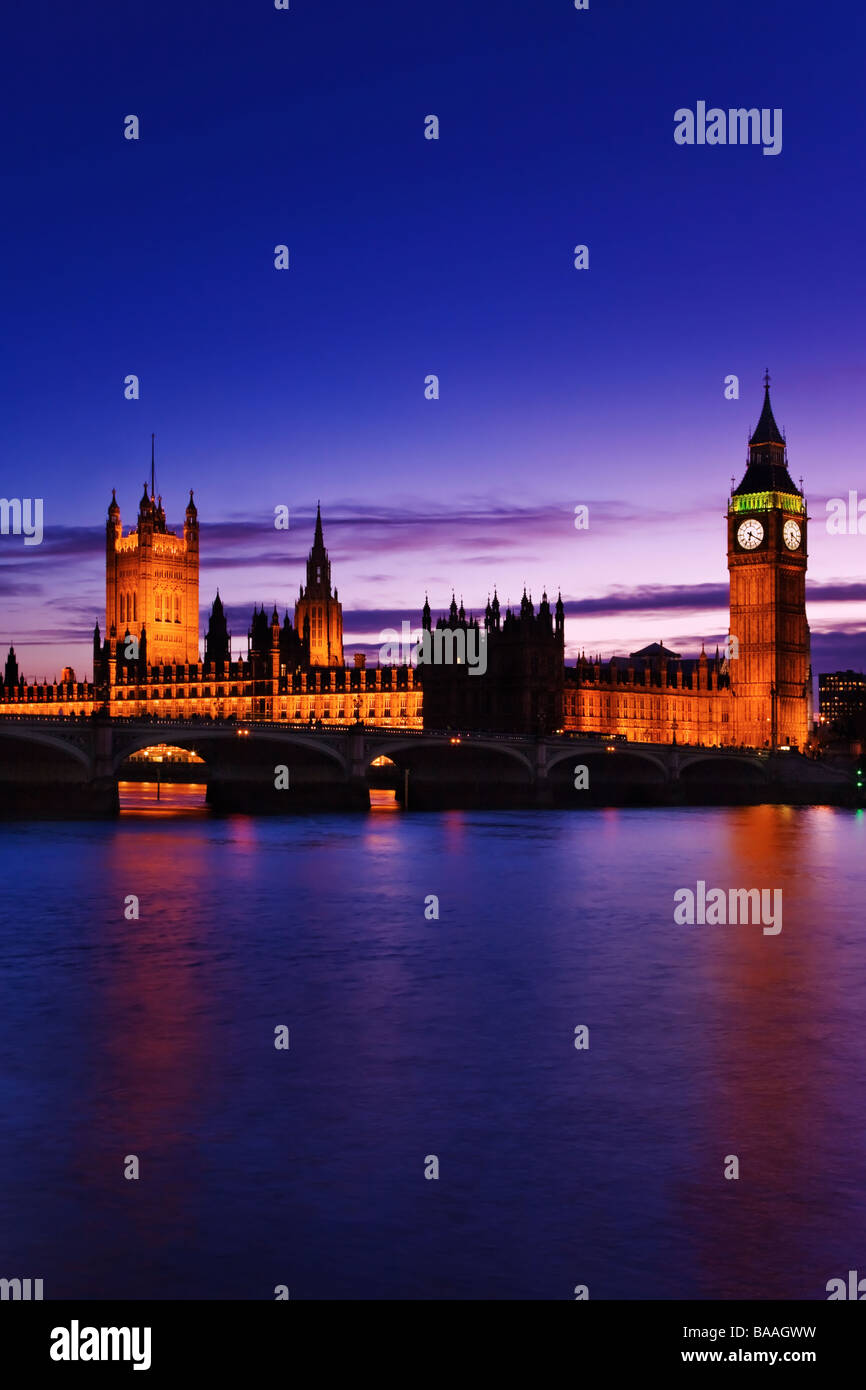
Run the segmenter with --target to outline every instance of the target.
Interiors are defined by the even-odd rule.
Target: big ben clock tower
[[[788,473],[786,445],[772,414],[767,373],[762,413],[749,445],[748,465],[741,483],[731,494],[728,512],[728,563],[730,583],[730,621],[729,666],[733,701],[732,720],[735,742],[748,746],[776,748],[788,744],[804,750],[812,721],[810,637],[805,608],[805,580],[807,564],[807,522],[805,498]]]

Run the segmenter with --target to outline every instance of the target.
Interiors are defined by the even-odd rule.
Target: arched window
[[[125,621],[125,595],[121,593],[120,596],[120,609],[119,618],[121,624]]]
[[[175,623],[180,623],[181,619],[180,610],[180,597],[179,593],[174,593],[174,619]]]
[[[155,621],[158,622],[162,621],[162,593],[157,592],[155,596]]]
[[[133,603],[133,620],[137,622],[137,593],[133,593],[132,597]]]

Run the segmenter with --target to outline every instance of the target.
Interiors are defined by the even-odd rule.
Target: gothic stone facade
[[[136,526],[124,537],[119,506],[113,491],[106,527],[106,632],[133,637],[138,644],[146,631],[148,656],[152,663],[162,665],[197,661],[199,644],[199,526],[191,490],[181,536],[167,529],[161,495],[157,500],[149,497],[145,483]]]
[[[215,598],[204,643],[204,660],[199,659],[198,588],[199,545],[197,512],[190,492],[182,538],[167,530],[161,497],[156,504],[144,488],[137,528],[124,538],[115,494],[108,511],[106,571],[106,637],[97,624],[93,636],[94,681],[76,682],[72,670],[65,668],[60,682],[26,684],[13,649],[9,650],[0,697],[0,713],[87,716],[99,712],[126,718],[277,720],[307,726],[363,723],[394,728],[421,728],[421,689],[411,666],[366,668],[362,657],[350,668],[343,664],[342,609],[330,580],[330,564],[323,540],[321,513],[317,512],[314,541],[307,563],[307,584],[301,588],[293,622],[256,607],[247,636],[247,658],[231,660],[231,637],[220,595]]]
[[[344,665],[341,609],[323,539],[320,512],[293,621],[256,609],[250,626],[246,660],[233,660],[221,599],[215,598],[201,662],[198,647],[198,519],[191,492],[181,536],[167,530],[162,504],[144,490],[136,528],[125,537],[115,497],[108,510],[106,556],[106,637],[94,632],[94,681],[79,684],[67,668],[60,683],[25,685],[11,649],[0,690],[0,713],[89,714],[102,709],[115,716],[218,717],[283,720],[303,725],[363,722],[391,727],[475,729],[515,734],[582,733],[639,741],[752,747],[807,746],[812,726],[810,641],[805,604],[808,522],[805,497],[789,475],[786,444],[773,417],[767,379],[761,416],[749,444],[745,475],[730,495],[727,512],[727,556],[730,586],[730,630],[726,653],[684,660],[658,643],[622,659],[564,661],[564,609],[560,598],[552,612],[545,594],[537,613],[525,592],[519,609],[501,618],[498,597],[486,607],[483,628],[454,603],[435,631],[486,642],[486,671],[473,673],[467,663],[366,669],[360,658],[352,668]],[[432,632],[429,604],[424,606],[422,629]]]

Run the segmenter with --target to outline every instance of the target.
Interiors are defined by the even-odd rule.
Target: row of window
[[[171,594],[157,592],[155,596],[155,611],[154,616],[156,622],[168,622],[173,621],[179,624],[181,620],[181,598],[179,593]]]
[[[162,691],[151,691],[146,695],[133,688],[124,693],[121,689],[115,691],[116,699],[133,701],[151,699],[200,699],[199,691],[194,689],[188,693],[181,687],[174,692],[167,688]],[[348,710],[346,704],[341,704],[332,712],[331,701],[325,700],[322,707],[322,717],[344,720],[348,717],[354,718],[363,714],[362,703],[354,704]],[[241,693],[233,686],[228,693],[223,687],[213,692],[207,687],[201,693],[201,698],[230,698],[237,699]],[[305,713],[300,702],[295,702],[293,718],[300,719],[309,717],[310,709]],[[399,703],[399,717],[408,717],[408,705],[405,699]],[[367,717],[372,718],[376,716],[375,701],[368,700]],[[392,706],[389,700],[383,707],[382,717],[391,718]]]
[[[578,695],[565,695],[565,712],[574,716],[583,715],[589,719],[610,716],[613,711],[618,717],[653,718],[687,717],[687,712],[683,701],[664,702],[664,710],[660,698],[641,699],[634,697],[624,696],[617,700],[613,697],[605,697],[600,700],[590,699],[583,704]],[[698,706],[712,721],[714,712],[712,703]]]
[[[155,596],[155,610],[154,617],[156,622],[181,622],[181,597],[179,593],[171,594],[164,594],[157,592]],[[121,593],[119,597],[119,623],[137,622],[137,593]]]

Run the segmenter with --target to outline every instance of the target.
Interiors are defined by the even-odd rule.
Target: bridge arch
[[[565,761],[575,761],[579,763],[586,757],[609,759],[611,766],[615,766],[617,760],[640,760],[651,765],[668,777],[669,766],[663,757],[631,744],[614,744],[614,752],[607,752],[608,744],[574,740],[569,747],[548,755],[546,764],[548,772]]]
[[[535,761],[520,750],[498,740],[454,735],[456,742],[452,743],[451,737],[444,736],[437,738],[416,737],[399,741],[368,741],[365,751],[365,758],[368,764],[378,756],[385,756],[401,766],[401,755],[415,750],[424,753],[449,751],[453,747],[494,753],[514,760],[533,777],[536,769]]]
[[[250,746],[260,748],[267,743],[283,749],[294,746],[303,748],[336,764],[342,774],[347,774],[347,762],[340,752],[320,738],[305,737],[280,728],[268,729],[254,727],[210,728],[204,726],[194,729],[163,728],[157,725],[125,740],[123,746],[113,754],[112,764],[114,775],[132,754],[170,739],[172,745],[196,752],[210,766],[219,766],[217,745],[238,748],[242,740],[249,740]]]
[[[771,781],[770,771],[765,761],[756,756],[738,752],[727,753],[723,750],[701,752],[697,749],[694,754],[681,759],[679,783],[686,800],[694,804],[750,804],[763,798]]]
[[[6,739],[21,744],[44,747],[69,757],[83,768],[89,776],[93,773],[93,761],[91,752],[68,739],[39,729],[26,728],[4,723],[0,727],[0,748]]]
[[[388,757],[402,775],[400,784],[408,800],[409,810],[479,809],[489,807],[523,807],[533,804],[536,792],[535,745],[526,751],[495,739],[463,734],[431,734],[406,737],[367,737],[364,742],[364,761],[368,767],[379,757]]]
[[[734,752],[723,750],[696,750],[693,754],[687,755],[680,754],[680,773],[701,764],[712,766],[728,764],[739,764],[751,768],[766,778],[768,770],[766,762],[756,755],[738,751]]]

